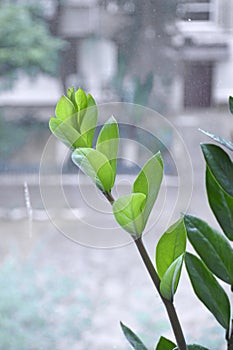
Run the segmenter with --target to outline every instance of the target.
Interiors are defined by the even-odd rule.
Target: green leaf
[[[86,94],[83,89],[79,88],[75,93],[75,101],[77,105],[79,110],[82,110],[87,108],[87,98]]]
[[[118,152],[119,136],[118,125],[114,117],[112,115],[103,126],[100,132],[97,140],[96,149],[105,155],[108,159],[112,167],[114,175],[116,175],[116,161]]]
[[[169,228],[162,236],[159,241],[156,248],[156,263],[158,274],[161,279],[169,267],[173,262],[176,259],[185,252],[186,246],[186,230],[184,224],[183,217],[171,226]]]
[[[230,305],[229,300],[225,292],[211,272],[207,268],[202,261],[195,256],[189,253],[186,253],[185,260],[187,270],[194,290],[196,295],[215,317],[220,324],[228,331],[230,319]]]
[[[218,277],[227,283],[231,285],[233,284],[233,250],[227,239],[216,230],[210,227],[207,223],[200,219],[190,215],[186,215],[184,219],[185,224],[189,240],[198,254],[210,270]]]
[[[75,96],[75,91],[74,87],[70,87],[72,88],[68,88],[67,91],[67,96],[73,104],[75,108],[76,105]]]
[[[91,107],[96,106],[96,102],[92,95],[90,94],[88,94],[87,97],[87,108]]]
[[[79,88],[75,93],[75,100],[78,112],[77,115],[77,120],[79,129],[81,130],[81,126],[84,118],[85,112],[86,107],[87,109],[87,97],[83,89]]]
[[[209,203],[212,210],[215,216],[223,231],[228,238],[233,241],[233,197],[228,195],[219,185],[211,173],[208,167],[206,167],[206,187],[208,198]]]
[[[121,327],[124,334],[126,338],[133,348],[133,349],[138,350],[148,350],[136,334],[130,329],[121,322],[120,323]]]
[[[93,140],[98,116],[98,109],[93,98],[90,94],[88,94],[87,99],[87,110],[86,108],[85,113],[80,129],[81,133],[86,142],[86,147],[92,147]]]
[[[133,193],[141,192],[145,194],[147,198],[146,203],[143,214],[144,218],[144,225],[146,225],[149,216],[158,195],[162,180],[163,176],[163,163],[162,158],[160,152],[151,157],[143,167],[140,172],[134,183],[133,188]]]
[[[176,346],[173,342],[166,338],[161,336],[159,341],[155,350],[173,350]]]
[[[217,182],[228,195],[233,196],[233,165],[231,160],[227,153],[220,147],[216,145],[212,144],[202,144],[201,146],[205,159],[210,171],[214,177]]]
[[[176,259],[169,267],[163,276],[161,280],[160,287],[160,291],[162,295],[164,298],[172,301],[178,285],[180,277],[184,255],[182,255]]]
[[[74,114],[75,114],[75,108],[73,104],[67,97],[63,95],[58,102],[56,106],[55,113],[57,118],[58,118],[63,121],[68,118]]]
[[[87,175],[94,181],[99,189],[104,192],[110,192],[110,191],[114,184],[114,177],[112,169],[107,158],[101,153],[96,150],[89,148],[79,148],[74,151],[72,155],[72,159],[75,164]]]
[[[231,96],[229,96],[229,108],[231,113],[233,114],[233,97]]]
[[[80,147],[86,147],[86,143],[85,141],[79,133],[78,131],[77,131],[70,125],[69,120],[65,121],[63,121],[57,118],[56,118],[51,117],[49,123],[49,127],[52,133],[58,138],[67,146],[74,149]]]
[[[161,184],[163,173],[163,164],[160,152],[157,153],[157,154],[150,158],[144,166],[136,179],[134,183],[133,188],[132,194],[128,196],[124,196],[115,202],[118,208],[115,211],[115,215],[118,211],[118,213],[115,217],[119,224],[127,231],[138,236],[141,235],[144,229],[149,215],[151,211],[158,194],[159,189]],[[135,207],[137,209],[135,212]]]
[[[199,128],[200,131],[214,140],[226,147],[230,150],[233,151],[233,143],[230,141],[226,140],[223,138],[213,134],[207,131],[203,130]]]
[[[113,207],[113,212],[116,220],[122,228],[123,228],[128,232],[135,235],[140,236],[143,230],[144,226],[144,222],[142,213],[145,206],[146,196],[141,193],[133,193],[127,196],[123,196],[114,202]]]

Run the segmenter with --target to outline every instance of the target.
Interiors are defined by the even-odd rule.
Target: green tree
[[[48,24],[44,18],[42,9],[39,3],[21,2],[0,0],[0,30],[1,34],[0,41],[0,74],[3,88],[10,87],[13,81],[18,75],[20,71],[30,75],[35,75],[40,72],[51,74],[55,74],[58,66],[59,51],[64,47],[64,41],[54,36],[50,33]]]

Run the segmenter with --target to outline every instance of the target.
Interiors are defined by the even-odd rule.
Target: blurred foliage
[[[0,30],[1,34],[0,41],[0,75],[2,88],[10,87],[10,85],[17,76],[20,71],[32,75],[42,72],[50,74],[55,74],[58,63],[58,53],[64,46],[64,41],[50,34],[48,25],[43,17],[43,12],[40,3],[32,2],[20,2],[5,0],[0,0]]]
[[[79,341],[82,333],[90,327],[91,311],[91,306],[90,301],[83,288],[80,281],[78,282],[62,275],[52,269],[36,267],[30,260],[20,264],[15,260],[10,259],[2,265],[0,272],[0,307],[1,321],[0,344],[0,349],[15,350],[22,349],[26,350],[53,349],[71,348],[75,343]]]

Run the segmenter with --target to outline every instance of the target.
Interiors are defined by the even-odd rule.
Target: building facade
[[[205,107],[215,106],[227,103],[228,95],[233,93],[233,2],[225,0],[216,0],[200,1],[187,1],[180,4],[177,9],[177,34],[173,37],[173,41],[180,67],[179,76],[181,89],[180,104],[180,108]]]

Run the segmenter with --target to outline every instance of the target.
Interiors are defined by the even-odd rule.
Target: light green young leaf
[[[56,117],[63,121],[75,114],[75,108],[73,104],[67,97],[63,95],[57,103],[55,111]]]
[[[92,146],[98,116],[98,109],[96,105],[95,101],[92,96],[88,93],[87,100],[87,109],[84,111],[85,113],[80,129],[81,133],[86,141],[86,145],[91,148]]]
[[[157,345],[155,350],[173,350],[176,346],[173,342],[166,338],[162,336],[161,336],[159,341]]]
[[[116,220],[122,228],[123,228],[128,232],[133,235],[140,236],[143,230],[144,226],[144,222],[142,213],[145,206],[146,196],[141,193],[133,193],[127,196],[123,196],[114,202],[113,207],[113,212]]]
[[[184,255],[181,255],[175,260],[173,262],[168,268],[163,276],[161,280],[160,287],[160,291],[162,295],[164,298],[172,301],[175,293],[176,292],[180,277]]]
[[[233,196],[233,164],[230,158],[226,152],[220,147],[216,145],[212,144],[202,144],[201,147],[208,167],[210,171],[214,177],[217,182],[228,195]]]
[[[79,88],[75,93],[75,100],[77,105],[80,111],[81,110],[86,109],[87,107],[87,98],[86,94],[83,89]]]
[[[110,192],[114,184],[114,177],[112,169],[107,158],[101,153],[96,150],[89,148],[80,148],[75,150],[72,154],[72,159],[75,164],[88,176],[94,181],[99,189],[103,192]]]
[[[163,176],[163,163],[162,158],[160,152],[151,157],[143,167],[140,172],[134,183],[133,188],[133,193],[141,192],[145,194],[147,198],[146,203],[143,214],[144,218],[144,225],[146,225],[149,216],[158,195],[162,180]]]
[[[130,329],[121,322],[120,321],[121,328],[126,338],[133,348],[133,349],[138,350],[148,350],[136,334]]]
[[[99,134],[96,145],[96,149],[105,155],[108,159],[112,167],[113,171],[113,172],[116,176],[116,162],[118,151],[119,138],[119,134],[118,125],[114,117],[112,115],[103,126]]]
[[[57,118],[50,118],[49,125],[49,127],[52,133],[58,138],[67,146],[74,149],[78,147],[86,147],[86,143],[84,139],[82,137],[70,124],[69,120],[65,121],[63,121]]]
[[[229,96],[229,108],[231,113],[233,114],[233,97],[231,96]]]
[[[224,290],[217,281],[213,275],[207,268],[203,262],[195,256],[189,253],[186,253],[185,258],[185,262],[186,266],[194,291],[197,296],[215,317],[218,322],[227,330],[229,329],[230,317],[230,305],[228,297]]]
[[[173,262],[176,259],[185,252],[186,246],[186,230],[184,224],[183,218],[182,218],[168,228],[169,229],[163,234],[158,243],[156,249],[156,263],[158,274],[161,279],[169,267]]]
[[[206,187],[208,198],[209,203],[212,210],[217,220],[226,236],[233,242],[233,197],[228,195],[219,185],[216,181],[211,172],[210,172],[208,167],[206,167]]]
[[[76,107],[75,96],[75,91],[74,87],[70,87],[72,88],[68,88],[67,91],[67,96],[72,103],[73,103],[74,107]]]
[[[96,106],[96,102],[92,95],[89,93],[87,96],[87,108],[91,107]]]
[[[86,94],[83,89],[79,88],[75,93],[75,100],[78,111],[77,116],[77,120],[79,128],[81,131],[81,126],[84,118],[85,112],[86,107],[87,109],[87,98]]]
[[[233,143],[230,141],[226,140],[223,138],[213,134],[207,131],[203,130],[199,128],[200,131],[214,140],[226,147],[230,150],[233,151]]]
[[[233,250],[231,246],[225,237],[216,230],[210,227],[207,223],[200,219],[190,215],[186,215],[184,219],[185,224],[188,237],[190,242],[193,246],[196,251],[201,258],[209,269],[218,277],[227,283],[231,285],[233,284]]]

